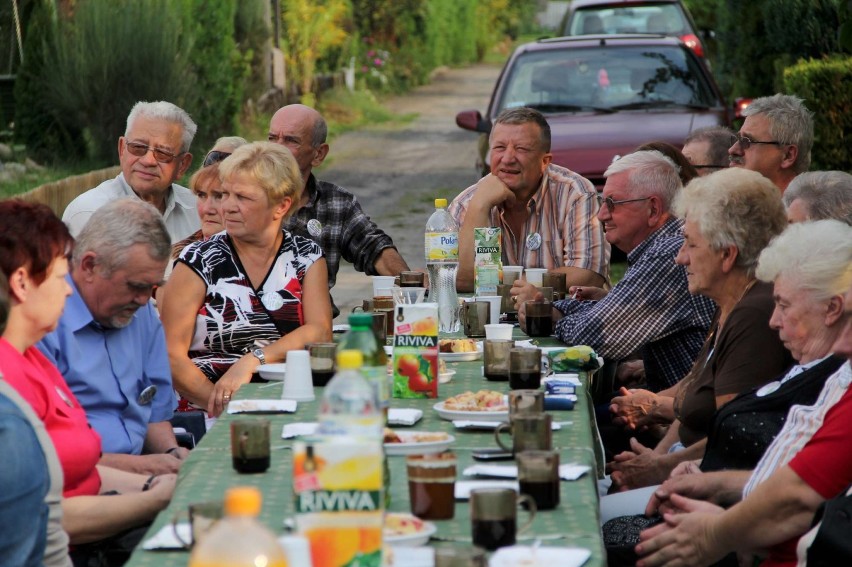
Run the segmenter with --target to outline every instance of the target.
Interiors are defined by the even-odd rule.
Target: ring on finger
[[[229,401],[231,399],[231,395],[229,394],[224,394],[223,396],[223,400],[225,401]]]

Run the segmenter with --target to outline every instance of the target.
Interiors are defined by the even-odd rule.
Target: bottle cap
[[[373,318],[372,314],[368,313],[353,313],[348,316],[348,320],[350,327],[360,327],[371,328],[373,323]]]
[[[262,496],[260,490],[255,487],[234,487],[226,490],[224,502],[226,514],[230,516],[249,516],[256,517],[260,514],[262,503]]]
[[[338,369],[359,369],[363,364],[363,354],[357,350],[343,350],[337,354],[337,363]]]
[[[435,202],[435,207],[438,208],[446,208],[448,203],[446,198],[436,198],[434,202]]]

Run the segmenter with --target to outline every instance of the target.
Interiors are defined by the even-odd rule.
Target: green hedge
[[[786,92],[803,98],[807,107],[814,110],[815,141],[812,156],[811,170],[840,170],[849,171],[852,167],[852,140],[849,136],[852,131],[852,91],[849,87],[852,82],[852,56],[837,55],[826,59],[802,61],[784,70],[783,79]]]

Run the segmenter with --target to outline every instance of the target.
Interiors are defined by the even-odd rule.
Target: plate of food
[[[504,421],[508,420],[508,406],[506,398],[502,392],[487,390],[481,390],[475,393],[470,391],[451,397],[432,406],[444,420]]]
[[[263,379],[273,381],[282,381],[285,379],[286,369],[286,363],[274,363],[270,364],[263,364],[258,366],[257,370]]]
[[[456,374],[456,370],[449,370],[447,366],[446,361],[439,357],[438,363],[439,371],[439,383],[443,384],[447,383],[451,381],[453,376]]]
[[[393,546],[404,546],[413,547],[422,546],[428,543],[429,539],[437,530],[436,526],[430,522],[422,520],[411,514],[405,513],[386,513],[384,521],[383,536],[384,543]]]
[[[455,440],[453,436],[443,432],[397,431],[385,427],[384,432],[384,447],[387,455],[402,455],[439,453],[449,448]]]
[[[476,341],[473,339],[466,338],[462,339],[439,339],[439,358],[447,362],[473,361],[481,358],[483,346],[481,341]]]

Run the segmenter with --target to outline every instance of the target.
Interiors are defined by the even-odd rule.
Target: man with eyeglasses
[[[312,239],[321,246],[326,259],[330,289],[334,287],[341,258],[353,264],[356,270],[371,275],[396,275],[409,269],[390,237],[365,214],[355,195],[332,183],[318,180],[312,173],[313,168],[319,167],[329,153],[329,146],[326,142],[327,125],[320,113],[306,105],[295,104],[281,107],[272,117],[267,140],[287,147],[296,159],[305,185],[296,211],[285,221],[284,228],[291,232]],[[332,301],[334,318],[340,313]]]
[[[757,98],[742,112],[747,117],[728,152],[731,167],[741,167],[759,172],[769,179],[783,192],[795,176],[808,170],[810,164],[814,133],[812,114],[803,104],[802,99],[789,95],[777,94],[772,96]]]
[[[568,285],[603,286],[608,280],[610,248],[604,239],[600,223],[596,217],[599,206],[596,191],[591,182],[575,172],[552,163],[550,126],[540,112],[531,108],[522,107],[503,110],[495,120],[489,137],[491,173],[458,195],[450,205],[449,211],[459,225],[459,266],[457,274],[457,290],[472,291],[474,286],[474,229],[480,227],[500,227],[502,231],[502,260],[505,265],[518,265],[530,268],[542,268],[567,274]],[[514,296],[534,290],[532,284],[518,284],[511,290]]]
[[[77,237],[67,278],[73,289],[56,329],[36,345],[57,368],[85,411],[90,425],[101,437],[103,454],[99,463],[127,471],[151,475],[177,472],[189,450],[178,445],[170,420],[177,404],[163,331],[156,309],[149,300],[155,287],[161,284],[171,249],[170,239],[160,213],[150,205],[132,197],[113,201],[98,209]]]
[[[735,138],[734,132],[725,126],[710,126],[697,129],[691,132],[685,140],[682,150],[683,155],[695,168],[700,176],[705,176],[729,166],[728,151]]]
[[[598,300],[568,299],[554,304],[555,335],[568,345],[587,344],[607,360],[620,361],[638,352],[644,362],[647,389],[658,392],[674,385],[687,374],[703,343],[716,306],[709,298],[689,294],[685,268],[673,261],[683,243],[682,222],[670,213],[672,202],[682,187],[676,165],[667,157],[656,151],[640,151],[621,157],[605,171],[606,182],[601,196],[602,204],[597,216],[605,228],[607,241],[627,254],[628,268],[622,280]],[[524,327],[525,313],[521,307],[518,314]]]
[[[62,217],[73,236],[77,236],[97,209],[114,200],[134,196],[154,206],[162,215],[172,242],[178,242],[200,229],[200,222],[196,208],[196,199],[190,190],[175,183],[190,167],[192,159],[189,149],[197,129],[196,125],[185,111],[168,101],[136,102],[128,116],[125,133],[118,141],[118,152],[122,172],[115,178],[104,182],[74,199],[65,210]]]

